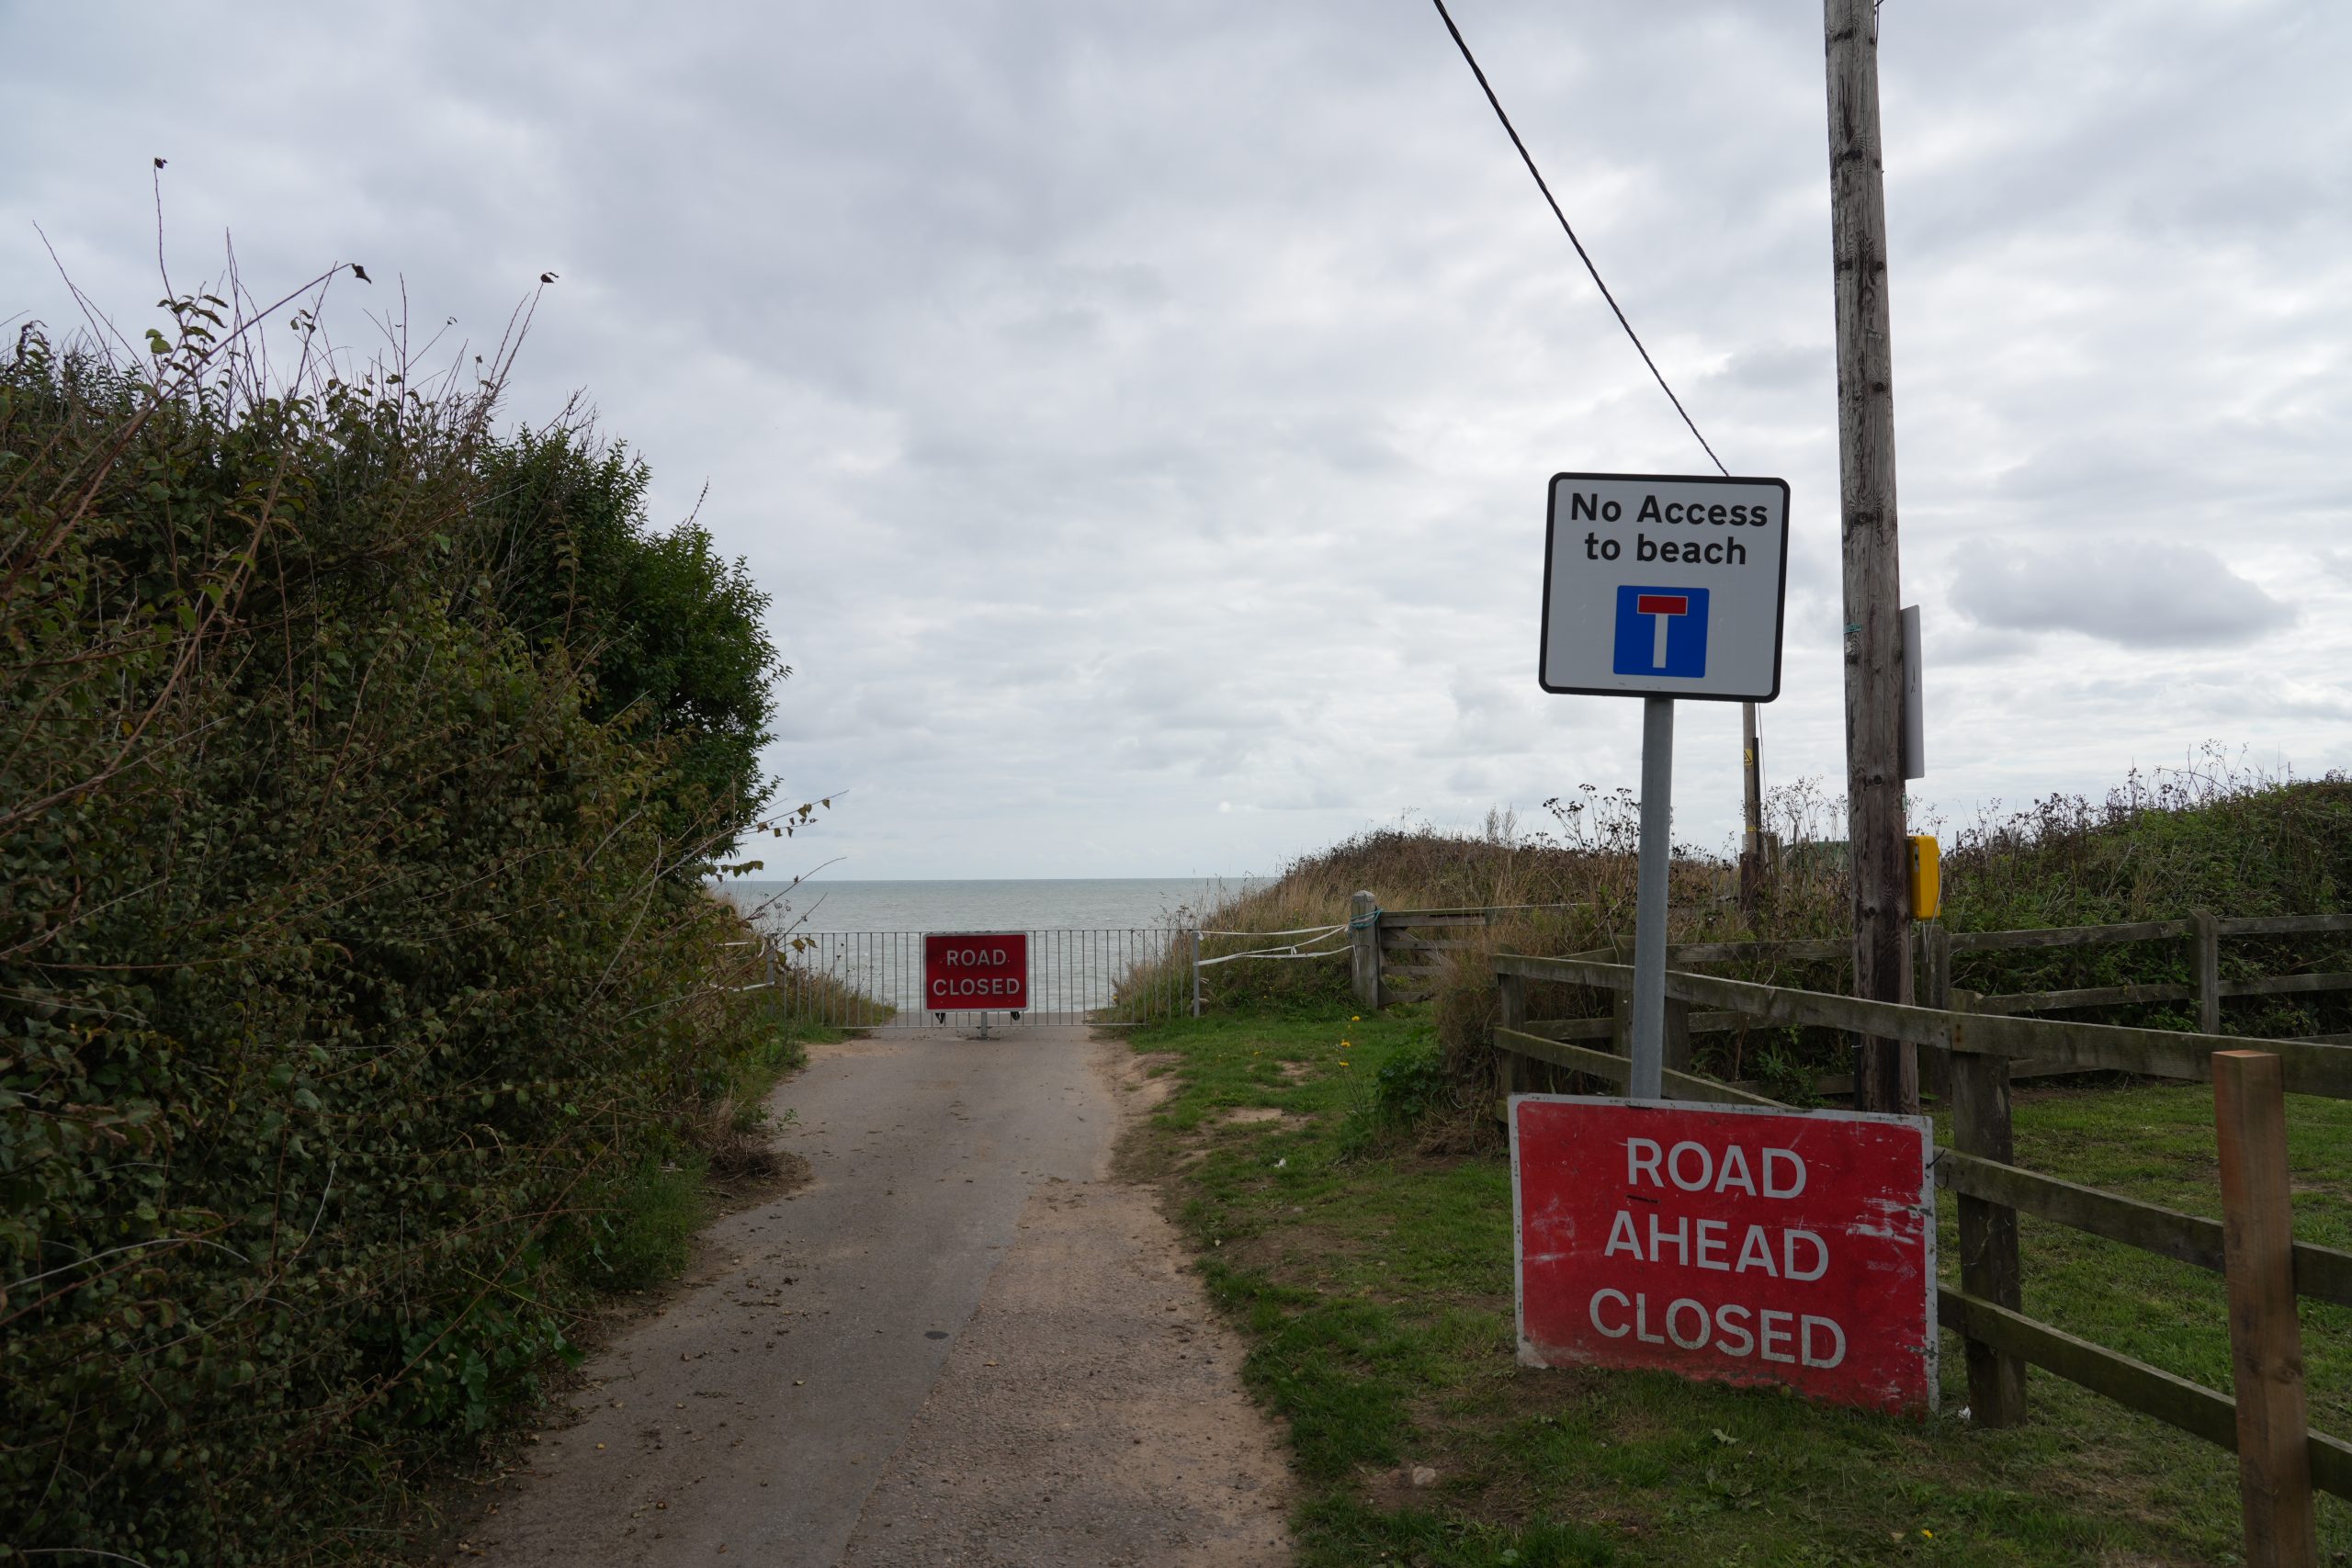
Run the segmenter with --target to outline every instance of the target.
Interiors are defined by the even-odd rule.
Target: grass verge
[[[1442,1085],[1432,1021],[1408,1010],[1361,1020],[1341,1009],[1291,1016],[1187,1019],[1139,1033],[1135,1043],[1177,1086],[1125,1156],[1133,1171],[1166,1181],[1215,1300],[1249,1335],[1251,1389],[1286,1423],[1304,1499],[1295,1518],[1302,1568],[1393,1562],[1454,1568],[1600,1563],[1823,1565],[1943,1560],[1975,1564],[2208,1563],[2235,1561],[2240,1537],[2233,1457],[2037,1371],[2027,1427],[1993,1433],[1968,1425],[1958,1340],[1943,1336],[1943,1415],[1917,1425],[1835,1410],[1771,1392],[1695,1386],[1664,1375],[1523,1370],[1514,1364],[1509,1163]],[[2023,1230],[2029,1313],[2215,1387],[2227,1385],[2228,1350],[2220,1277],[2029,1219]],[[2197,1213],[2217,1213],[2210,1090],[2134,1083],[2020,1092],[2016,1118],[2021,1164]],[[2301,1237],[2352,1245],[2352,1104],[2297,1099],[2290,1106]],[[2314,1427],[2352,1435],[2352,1312],[2305,1303],[2306,1363]],[[2352,1562],[2352,1507],[2322,1499],[2322,1561]],[[1950,1269],[1958,1248],[1948,1195],[1939,1249]]]

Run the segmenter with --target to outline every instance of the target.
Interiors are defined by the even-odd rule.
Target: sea
[[[750,878],[721,883],[717,889],[761,924],[780,933],[788,927],[804,932],[1190,929],[1203,911],[1267,882],[1264,877],[1232,877],[957,880],[808,880],[797,886]]]

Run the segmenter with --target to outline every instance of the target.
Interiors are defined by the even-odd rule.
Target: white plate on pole
[[[1560,473],[1551,479],[1539,679],[1546,692],[1769,702],[1779,694],[1790,489],[1779,479]]]

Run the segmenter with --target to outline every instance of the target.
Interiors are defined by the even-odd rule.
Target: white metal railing
[[[924,932],[910,931],[796,931],[773,942],[766,980],[788,1019],[820,1027],[933,1026],[967,1022],[971,1013],[954,1010],[943,1015],[927,1006],[923,992]],[[1193,933],[1170,928],[1029,929],[1028,1021],[1044,1023],[1138,1024],[1178,1015],[1185,1003],[1177,945]]]
[[[1044,928],[1029,930],[1029,1006],[1023,1016],[1036,1022],[1134,1025],[1204,1010],[1204,972],[1224,964],[1245,961],[1288,961],[1347,956],[1351,952],[1351,927],[1346,923],[1268,932],[1170,928]],[[772,992],[783,1015],[793,1021],[823,1028],[961,1024],[971,1013],[954,1010],[943,1015],[925,1005],[922,931],[796,931],[726,945],[759,947],[764,970],[759,979],[736,989]],[[1239,952],[1204,955],[1204,942],[1210,937],[1273,943]]]

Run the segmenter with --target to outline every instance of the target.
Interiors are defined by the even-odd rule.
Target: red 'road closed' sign
[[[1736,1383],[1781,1382],[1826,1401],[1891,1412],[1932,1409],[1936,1393],[1935,1234],[1930,1124],[1923,1118],[1834,1111],[1800,1112],[1530,1094],[1510,1100],[1520,1359],[1525,1365],[1644,1368]]]
[[[1023,1011],[1028,1009],[1029,951],[1027,932],[924,934],[924,994],[928,1011]]]

